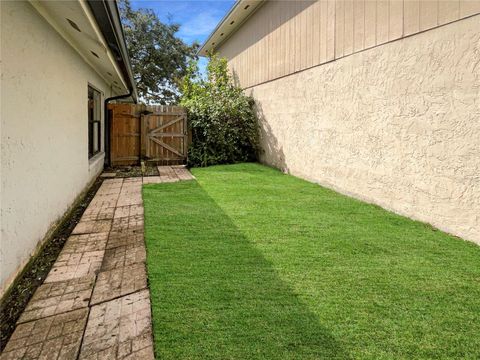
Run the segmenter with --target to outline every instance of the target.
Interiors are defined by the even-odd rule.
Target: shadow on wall
[[[279,143],[277,137],[275,136],[271,127],[265,118],[261,104],[256,101],[254,103],[254,110],[258,119],[259,127],[260,142],[259,159],[261,163],[277,168],[284,173],[289,173],[286,163],[283,148]],[[241,87],[238,75],[235,70],[231,70],[232,78],[235,86]],[[254,98],[254,89],[250,89],[246,94]]]
[[[232,76],[233,82],[236,87],[240,87],[241,88],[240,80],[239,79],[238,75],[236,71],[232,69],[230,69],[231,74]]]
[[[256,101],[254,107],[259,124],[260,140],[260,151],[259,156],[260,162],[279,169],[285,173],[289,173],[283,149],[273,131],[270,125],[265,118],[261,104]],[[254,96],[254,90],[252,89],[249,96]]]

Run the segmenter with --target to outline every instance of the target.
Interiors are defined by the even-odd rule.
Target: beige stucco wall
[[[480,14],[472,17],[342,58],[338,60],[251,88],[249,92],[256,98],[262,123],[263,162],[286,169],[291,173],[413,218],[430,223],[443,230],[480,243]]]
[[[87,87],[89,83],[104,92],[104,96],[110,96],[110,91],[105,83],[90,66],[85,63],[75,50],[26,2],[9,2],[1,1],[1,42],[2,64],[1,94],[1,209],[0,285],[2,293],[32,254],[52,226],[65,212],[75,199],[103,168],[103,156],[96,157],[96,161],[88,161]]]

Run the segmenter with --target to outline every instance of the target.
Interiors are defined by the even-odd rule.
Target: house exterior
[[[200,50],[201,56],[212,50],[227,58],[235,79],[256,101],[261,128],[263,162],[357,198],[371,202],[400,214],[429,223],[440,229],[480,244],[480,0],[323,0],[318,1],[238,1],[228,15],[220,23]]]
[[[1,295],[5,292],[25,265],[54,230],[57,223],[102,171],[108,146],[108,123],[104,113],[105,104],[119,97],[126,101],[135,101],[137,97],[117,8],[114,1],[33,1],[1,1],[1,8],[1,244],[0,265]]]

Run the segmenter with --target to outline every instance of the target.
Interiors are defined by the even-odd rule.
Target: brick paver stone
[[[160,176],[167,176],[176,177],[176,175],[172,167],[173,166],[159,166],[157,167]]]
[[[114,217],[115,219],[120,218],[139,215],[143,216],[144,212],[143,206],[138,204],[136,205],[130,205],[118,207],[115,210]]]
[[[109,196],[113,198],[114,197],[119,195],[121,191],[121,189],[123,185],[123,181],[117,184],[106,185],[105,183],[100,187],[95,195],[99,197],[96,200],[102,199],[103,200],[107,199],[105,197]]]
[[[173,170],[180,180],[190,180],[194,179],[191,173],[184,167],[174,167]]]
[[[118,202],[118,206],[122,206],[138,204],[138,205],[142,204],[143,201],[142,200],[141,193],[138,194],[132,193],[128,194],[124,194],[126,195],[119,197]]]
[[[98,233],[94,234],[74,235],[70,236],[48,275],[45,281],[46,283],[59,281],[63,281],[95,274],[100,270],[108,237],[108,233]]]
[[[121,188],[123,184],[123,178],[116,178],[114,179],[108,179],[104,180],[99,189],[99,192],[102,192],[114,190],[120,191]]]
[[[142,291],[93,306],[91,309],[80,353],[79,359],[143,359],[148,360],[154,358],[153,351],[153,345],[151,331],[151,318],[149,294],[148,290],[142,290]]]
[[[121,183],[120,184],[123,182],[123,178],[116,178],[118,179],[113,179],[105,180],[102,185],[107,184],[109,185]]]
[[[122,178],[119,178],[115,179],[110,179],[103,181],[102,185],[101,185],[96,194],[97,195],[115,194],[119,194],[123,185],[123,180]]]
[[[89,234],[73,235],[68,238],[62,250],[63,253],[79,253],[97,251],[101,251],[105,249],[108,238],[108,232],[104,232],[102,233],[93,233]]]
[[[158,170],[160,175],[161,181],[165,183],[172,182],[176,182],[180,180],[171,166],[158,166]]]
[[[98,274],[93,293],[91,303],[93,305],[135,292],[147,288],[147,279],[145,265],[146,264],[140,263],[101,272]]]
[[[76,359],[78,354],[84,329],[88,314],[88,309],[85,308],[25,323],[19,324],[16,328],[0,357],[1,360],[20,359],[53,359],[72,360]]]
[[[114,195],[114,194],[118,195],[120,192],[123,185],[123,180],[119,178],[117,183],[107,184],[104,182],[97,192],[99,194],[105,195],[109,194]]]
[[[113,219],[115,210],[115,207],[88,206],[80,220],[80,222],[83,222],[99,220],[109,220]]]
[[[134,205],[142,205],[143,201],[141,192],[142,180],[140,177],[139,180],[135,182],[131,182],[125,181],[122,187],[122,189],[118,198],[117,207],[121,206]]]
[[[126,178],[122,186],[122,192],[130,192],[134,191],[135,192],[140,191],[141,193],[141,186],[143,182],[142,178],[140,177],[136,178]]]
[[[115,233],[116,232],[120,232],[129,231],[142,232],[144,227],[144,222],[143,215],[133,215],[135,216],[123,217],[114,219],[111,228],[111,232]]]
[[[54,264],[45,281],[45,283],[68,280],[72,279],[96,274],[100,269],[105,251],[95,251],[79,253],[64,253],[63,249],[57,260]]]
[[[139,177],[127,177],[129,178],[124,178],[124,184],[137,184],[142,182],[141,178]]]
[[[143,177],[143,184],[152,184],[161,183],[163,182],[160,176],[149,176],[147,177]]]
[[[38,288],[19,319],[18,323],[22,323],[63,313],[82,308],[87,308],[90,300],[95,280],[94,275],[65,281],[50,283],[45,283]]]
[[[145,263],[146,259],[146,253],[145,246],[138,244],[133,244],[114,247],[110,249],[105,250],[104,258],[102,264],[101,271],[110,270],[139,263]]]
[[[107,250],[122,246],[144,246],[144,234],[142,229],[141,231],[133,230],[127,230],[119,232],[111,232],[108,239],[106,248]]]
[[[94,198],[90,204],[91,206],[104,208],[115,207],[117,203],[117,199],[115,197],[115,199],[110,196],[106,197],[104,197]]]
[[[80,234],[101,233],[110,231],[111,224],[111,220],[96,220],[94,221],[82,221],[78,223],[72,232],[72,234]]]

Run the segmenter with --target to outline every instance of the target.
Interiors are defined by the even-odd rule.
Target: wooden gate
[[[150,106],[130,104],[109,104],[111,126],[110,141],[110,158],[112,166],[139,164],[142,160],[162,165],[185,164],[187,157],[188,139],[186,110],[178,106]]]

